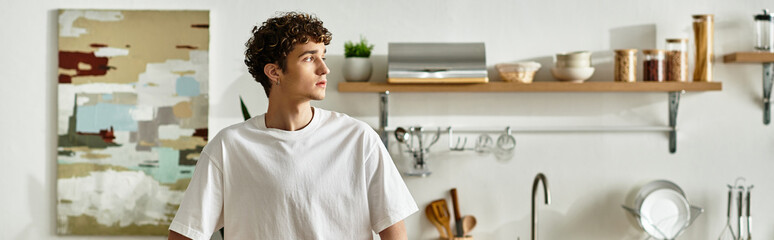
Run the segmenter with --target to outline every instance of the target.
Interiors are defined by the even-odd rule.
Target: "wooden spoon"
[[[430,205],[432,208],[434,217],[439,220],[439,221],[447,232],[447,236],[450,238],[454,236],[451,229],[450,224],[450,218],[449,213],[448,206],[445,199],[442,199],[431,202]]]
[[[466,237],[471,230],[475,227],[477,222],[475,217],[471,215],[467,215],[462,218],[463,228],[463,232]]]
[[[437,219],[434,213],[433,206],[434,205],[428,205],[425,210],[426,216],[431,223],[436,227],[442,239],[446,239],[448,238],[446,229],[444,227],[438,218]]]

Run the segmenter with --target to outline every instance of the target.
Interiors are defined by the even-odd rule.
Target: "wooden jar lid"
[[[644,49],[646,50],[642,50],[643,54],[662,54],[666,51],[665,50],[659,49]]]
[[[614,50],[616,53],[623,54],[633,54],[637,52],[639,50],[635,49],[618,49]]]
[[[700,15],[692,15],[693,19],[698,20],[700,19],[705,20],[711,20],[715,17],[714,16],[713,14],[704,14]]]
[[[666,42],[671,43],[677,43],[686,42],[689,40],[685,38],[674,38],[672,39],[666,39]]]

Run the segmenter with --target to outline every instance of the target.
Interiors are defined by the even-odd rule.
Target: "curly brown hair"
[[[332,34],[323,26],[323,22],[314,16],[306,13],[289,12],[267,20],[259,27],[255,26],[252,31],[252,36],[246,43],[245,59],[244,61],[248,68],[249,72],[254,78],[258,82],[263,86],[266,94],[268,97],[271,87],[271,82],[264,72],[265,65],[271,63],[277,64],[279,68],[285,71],[287,55],[291,52],[296,44],[303,44],[311,41],[328,45],[332,38]]]

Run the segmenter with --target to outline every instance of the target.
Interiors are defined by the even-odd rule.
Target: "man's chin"
[[[325,96],[325,94],[321,94],[323,95],[314,95],[309,98],[312,100],[314,100],[319,101],[324,100]]]

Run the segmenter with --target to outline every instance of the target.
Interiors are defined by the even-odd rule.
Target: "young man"
[[[204,148],[177,214],[170,226],[170,239],[208,239],[213,232],[225,226],[225,239],[372,239],[372,232],[378,232],[382,239],[407,239],[403,219],[419,210],[376,132],[366,124],[343,114],[311,107],[310,100],[324,100],[329,70],[325,63],[326,46],[330,43],[331,35],[318,19],[307,14],[288,13],[281,16],[269,19],[260,26],[253,29],[253,35],[247,43],[246,61],[249,71],[258,82],[262,84],[269,99],[267,113],[221,130]]]

